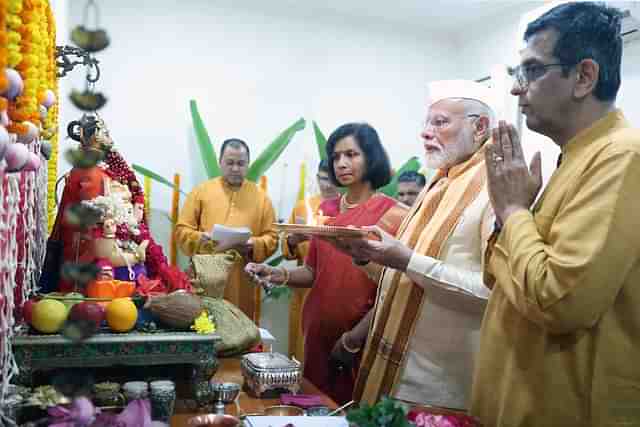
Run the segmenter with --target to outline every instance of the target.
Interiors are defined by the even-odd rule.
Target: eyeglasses
[[[435,116],[434,118],[430,118],[425,121],[424,129],[425,131],[431,127],[437,132],[440,132],[448,128],[452,123],[451,119],[443,116]],[[478,118],[481,116],[478,114],[469,114],[462,116],[463,119],[470,118]]]
[[[550,64],[542,64],[520,65],[516,67],[509,67],[507,71],[510,76],[514,78],[522,89],[526,89],[530,83],[538,79],[544,75],[548,68],[556,66],[569,67],[576,65],[575,63],[554,63]]]

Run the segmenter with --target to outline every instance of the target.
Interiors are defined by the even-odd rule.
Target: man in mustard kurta
[[[486,149],[486,159],[490,197],[497,217],[497,238],[484,274],[486,282],[495,282],[482,325],[480,350],[476,361],[471,412],[486,426],[640,426],[640,276],[640,131],[630,128],[621,111],[614,108],[619,87],[622,44],[619,12],[599,4],[579,2],[558,6],[528,25],[520,66],[513,71],[517,80],[511,92],[518,97],[528,128],[547,136],[562,148],[561,162],[537,203],[529,210],[541,187],[540,156],[536,154],[529,169],[526,164],[515,128],[502,122],[493,135],[494,144]]]
[[[188,256],[198,253],[210,253],[214,250],[215,242],[210,242],[210,233],[216,224],[234,227],[248,227],[253,235],[246,243],[235,248],[244,256],[244,262],[234,264],[225,292],[225,299],[236,305],[250,318],[258,323],[256,292],[243,270],[246,262],[262,262],[276,251],[277,243],[277,235],[273,226],[275,219],[273,206],[268,196],[255,184],[245,179],[249,162],[249,149],[246,143],[238,139],[230,139],[223,142],[220,154],[220,166],[223,176],[209,180],[195,188],[187,197],[181,211],[175,233],[180,248]]]
[[[316,179],[321,193],[299,201],[293,209],[289,223],[305,224],[313,220],[318,212],[318,208],[321,202],[339,196],[339,192],[329,179],[327,160],[323,160],[319,163]],[[295,356],[297,360],[304,362],[304,351],[301,316],[304,303],[310,288],[293,288],[289,306],[289,354]],[[289,260],[297,260],[298,265],[302,265],[307,254],[309,246],[308,237],[300,234],[286,235],[282,240],[282,255]]]

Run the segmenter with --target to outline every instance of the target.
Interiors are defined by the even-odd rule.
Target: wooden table
[[[240,384],[244,383],[240,367],[240,358],[220,358],[218,372],[212,377],[219,381],[234,382]],[[240,392],[239,399],[239,405],[241,411],[247,414],[261,412],[267,407],[280,404],[279,398],[265,398],[263,399],[252,397],[244,389]],[[171,427],[186,427],[188,419],[199,414],[204,414],[210,412],[203,409],[194,411],[188,407],[182,402],[176,402],[176,407],[175,414],[171,419]],[[337,408],[337,404],[307,380],[303,379],[301,385],[301,394],[307,394],[318,395],[322,397],[323,405],[333,409]],[[234,404],[230,404],[225,406],[225,413],[234,415],[238,415]]]

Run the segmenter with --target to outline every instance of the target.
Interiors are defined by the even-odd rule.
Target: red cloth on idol
[[[57,214],[57,220],[60,226],[60,237],[63,247],[63,263],[70,262],[76,262],[76,257],[80,263],[87,263],[93,261],[93,243],[90,235],[85,235],[75,226],[67,223],[64,215],[67,208],[82,201],[93,199],[104,194],[104,182],[107,175],[98,165],[90,168],[73,168],[67,177],[60,205]],[[58,291],[65,292],[70,292],[75,290],[74,284],[61,278]]]
[[[305,361],[304,368],[304,376],[340,405],[351,400],[357,372],[345,372],[338,376],[334,384],[329,383],[328,360],[334,345],[344,332],[351,330],[367,313],[375,303],[377,284],[370,280],[365,273],[353,265],[351,257],[342,253],[326,242],[313,238],[305,262],[315,273],[315,280],[303,307],[303,325]],[[365,226],[376,225],[386,212],[397,204],[395,200],[382,195],[377,195],[355,208],[339,214],[339,198],[325,201],[319,207],[325,216],[336,217],[325,225],[356,226]],[[387,230],[393,233],[397,230]]]

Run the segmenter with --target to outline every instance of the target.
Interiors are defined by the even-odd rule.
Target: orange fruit
[[[131,330],[135,325],[138,315],[137,308],[130,298],[116,298],[109,303],[106,308],[106,319],[107,323],[112,330],[118,332],[126,332]]]

